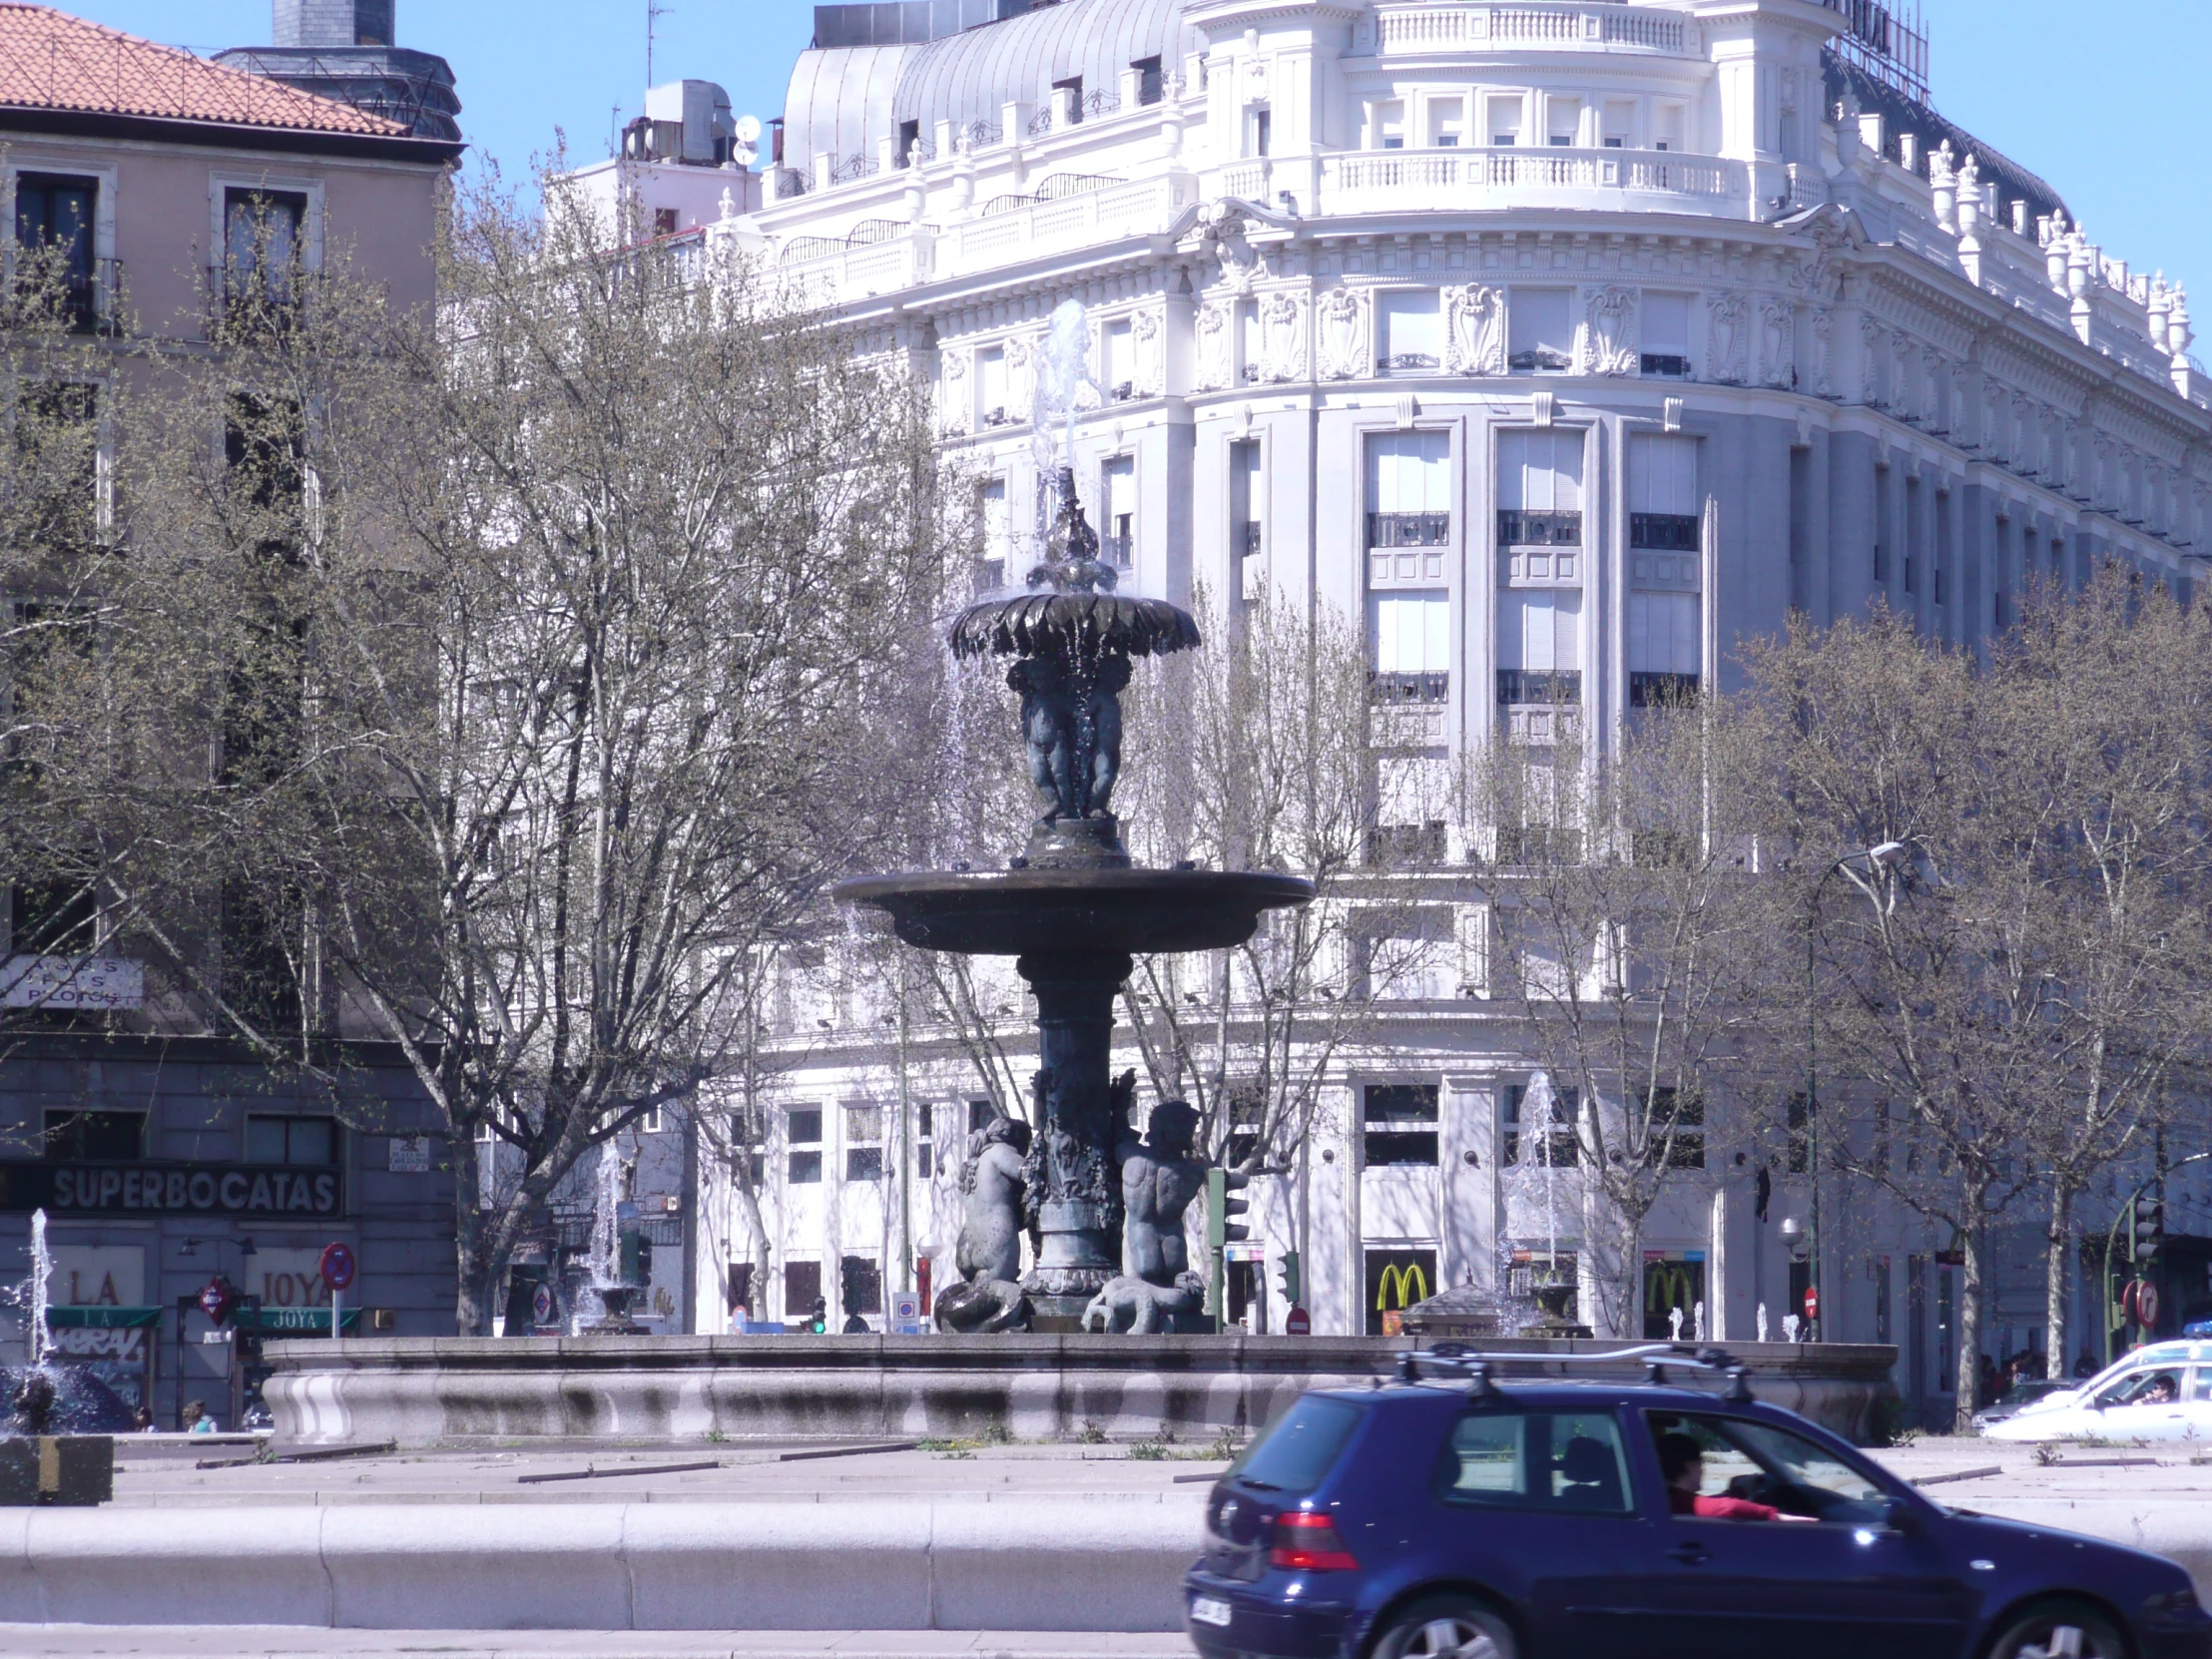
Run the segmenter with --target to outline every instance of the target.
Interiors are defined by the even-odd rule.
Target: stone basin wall
[[[1263,1425],[1302,1391],[1393,1377],[1410,1339],[1217,1336],[1160,1337],[1004,1335],[975,1337],[715,1337],[305,1340],[268,1345],[275,1372],[264,1387],[279,1441],[314,1444],[395,1440],[406,1446],[467,1437],[653,1440],[962,1437],[1071,1438],[1088,1432],[1131,1441],[1168,1431],[1186,1443]],[[1895,1407],[1894,1346],[1735,1344],[1729,1351],[1750,1369],[1755,1394],[1863,1441]],[[1561,1356],[1603,1354],[1625,1345],[1588,1340],[1481,1342],[1482,1350],[1516,1357],[1504,1376],[1557,1372]],[[1718,1390],[1722,1381],[1680,1369],[1668,1381]],[[1601,1373],[1626,1381],[1641,1371],[1624,1365]]]

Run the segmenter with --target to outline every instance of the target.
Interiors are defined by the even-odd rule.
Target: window
[[[1084,79],[1079,75],[1051,82],[1052,92],[1066,94],[1065,104],[1070,125],[1080,123],[1084,115]]]
[[[1645,290],[1641,320],[1642,334],[1640,368],[1642,374],[1667,377],[1687,377],[1692,369],[1689,339],[1689,295],[1674,293],[1657,293]]]
[[[1683,702],[1697,696],[1701,674],[1700,601],[1697,594],[1673,594],[1633,591],[1628,595],[1626,648],[1631,707],[1645,708]]]
[[[1369,107],[1370,137],[1370,148],[1384,150],[1396,150],[1404,148],[1405,134],[1405,107],[1402,100],[1376,101]]]
[[[1431,99],[1427,107],[1428,130],[1427,143],[1431,148],[1456,148],[1462,143],[1465,125],[1465,104],[1461,98]]]
[[[1272,154],[1272,113],[1269,107],[1262,105],[1248,109],[1245,130],[1246,155],[1253,158],[1263,158]]]
[[[1437,293],[1431,289],[1382,293],[1377,302],[1378,342],[1378,369],[1385,372],[1434,370],[1441,362],[1441,332]]]
[[[20,383],[13,424],[14,476],[12,483],[14,536],[22,545],[77,551],[98,543],[102,528],[98,387],[84,382],[31,380]]]
[[[1244,440],[1231,444],[1229,471],[1231,495],[1232,553],[1242,560],[1242,597],[1249,602],[1264,597],[1264,527],[1266,495],[1261,446],[1257,440]]]
[[[1007,484],[1005,478],[994,478],[982,483],[977,492],[977,507],[982,551],[976,579],[979,592],[987,593],[1005,586],[1013,557],[1011,520]]]
[[[845,1179],[850,1182],[879,1182],[883,1176],[882,1119],[881,1108],[872,1104],[849,1104],[844,1107],[845,1161]]]
[[[943,1113],[938,1108],[924,1102],[916,1108],[915,1144],[916,1148],[916,1173],[919,1179],[926,1181],[932,1179],[936,1164],[935,1134]]]
[[[1370,434],[1367,440],[1366,465],[1371,581],[1440,581],[1444,575],[1441,550],[1450,538],[1450,434],[1439,430]]]
[[[820,1107],[795,1107],[786,1111],[787,1135],[790,1146],[788,1157],[788,1183],[793,1184],[816,1184],[822,1180],[822,1150],[823,1115]]]
[[[1577,590],[1509,589],[1499,594],[1498,642],[1498,701],[1500,705],[1577,705],[1581,698],[1579,655],[1581,593]]]
[[[968,1129],[971,1134],[986,1128],[998,1114],[993,1102],[986,1099],[968,1101]]]
[[[1371,700],[1377,703],[1442,704],[1448,697],[1448,594],[1441,592],[1395,593],[1371,594]]]
[[[785,1288],[785,1318],[787,1322],[798,1323],[809,1318],[816,1303],[822,1299],[822,1271],[820,1261],[787,1261],[784,1272]]]
[[[1364,1090],[1363,1162],[1369,1167],[1399,1165],[1435,1166],[1438,1159],[1438,1086],[1431,1084],[1368,1084]]]
[[[303,423],[297,403],[240,391],[226,401],[225,449],[231,484],[241,505],[270,516],[261,539],[264,552],[273,553],[296,544],[301,538],[306,479]]]
[[[1508,300],[1508,367],[1513,370],[1561,372],[1573,367],[1573,331],[1569,290],[1513,287]]]
[[[327,1166],[336,1162],[337,1126],[332,1118],[249,1115],[246,1121],[245,1161],[250,1163]]]
[[[92,953],[98,946],[98,901],[92,887],[67,884],[17,886],[11,890],[12,951],[30,955],[80,956]]]
[[[1522,1163],[1523,1133],[1531,1137],[1528,1144],[1532,1156],[1525,1160],[1533,1166],[1570,1167],[1579,1162],[1579,1144],[1576,1129],[1578,1091],[1571,1087],[1552,1086],[1550,1125],[1541,1131],[1533,1121],[1527,1097],[1528,1085],[1515,1084],[1506,1087],[1504,1098],[1504,1117],[1501,1127],[1500,1164],[1511,1166]]]
[[[1013,417],[1007,406],[1007,385],[1004,348],[995,346],[976,353],[975,394],[975,418],[977,427],[989,427],[1006,423]]]
[[[1636,107],[1633,102],[1618,100],[1607,100],[1603,106],[1601,129],[1601,142],[1604,148],[1618,149],[1627,147],[1633,134]]]
[[[1628,498],[1631,550],[1694,554],[1700,546],[1700,499],[1697,476],[1698,440],[1685,436],[1642,433],[1631,435],[1628,452]],[[1668,585],[1696,579],[1695,566],[1646,560],[1635,561],[1632,575],[1639,583]]]
[[[1331,1469],[1367,1413],[1363,1407],[1323,1395],[1303,1394],[1239,1456],[1229,1472],[1252,1483],[1258,1489],[1295,1494],[1312,1490]]]
[[[1581,104],[1579,99],[1554,97],[1547,101],[1547,141],[1551,147],[1573,147],[1578,141],[1581,112]]]
[[[1631,1514],[1632,1485],[1618,1418],[1606,1411],[1542,1413],[1482,1408],[1459,1418],[1439,1460],[1433,1483],[1439,1500],[1455,1505],[1488,1508],[1543,1508],[1593,1514]]]
[[[1133,321],[1129,316],[1106,321],[1101,333],[1101,383],[1109,401],[1127,400],[1135,395]]]
[[[1664,1167],[1672,1169],[1702,1169],[1706,1167],[1705,1104],[1699,1097],[1679,1098],[1677,1089],[1662,1086],[1651,1091],[1649,1117],[1650,1133],[1654,1141],[1665,1144]]]
[[[95,278],[95,216],[98,186],[93,180],[24,173],[16,180],[16,240],[20,249],[37,252],[33,270],[22,274],[33,282],[53,284],[53,295],[63,317],[77,330],[92,328],[100,299]]]
[[[83,1162],[123,1162],[144,1158],[147,1113],[100,1110],[47,1110],[44,1115],[44,1157],[50,1161]]]
[[[225,226],[226,295],[234,301],[255,300],[282,305],[292,299],[303,261],[307,200],[304,194],[232,189],[225,192]]]
[[[912,149],[920,142],[921,125],[919,119],[909,119],[898,122],[893,158],[894,168],[904,169],[910,165]]]
[[[1686,107],[1680,104],[1661,103],[1655,107],[1653,148],[1660,152],[1679,151],[1685,149]]]
[[[1517,97],[1491,97],[1487,103],[1487,129],[1491,146],[1510,147],[1518,143],[1522,125],[1523,100]]]
[[[1858,1524],[1885,1519],[1888,1493],[1870,1473],[1795,1431],[1744,1418],[1652,1412],[1647,1414],[1653,1435],[1684,1434],[1699,1445],[1703,1467],[1699,1495],[1735,1497],[1768,1504],[1790,1514],[1832,1522]]]
[[[1164,93],[1163,59],[1156,55],[1131,62],[1130,67],[1137,74],[1137,101],[1140,107],[1156,105],[1162,102]]]
[[[1136,457],[1124,455],[1107,459],[1101,470],[1101,496],[1102,518],[1101,553],[1106,562],[1128,569],[1134,564],[1134,526],[1137,513]]]

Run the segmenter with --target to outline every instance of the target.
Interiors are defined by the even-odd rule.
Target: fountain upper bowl
[[[964,954],[996,955],[1179,952],[1229,948],[1249,940],[1265,910],[1309,903],[1316,889],[1309,879],[1270,872],[1124,868],[906,872],[847,879],[832,889],[836,899],[886,911],[902,941],[922,948]]]
[[[1125,652],[1135,656],[1161,655],[1197,647],[1201,642],[1194,619],[1167,601],[1111,593],[1042,591],[976,603],[961,614],[953,624],[949,642],[955,657],[1034,655],[1081,640],[1094,649]]]

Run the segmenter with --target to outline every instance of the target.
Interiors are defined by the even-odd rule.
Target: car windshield
[[[2015,1381],[2000,1397],[1998,1404],[2025,1404],[2075,1385],[2068,1382],[2044,1379]]]
[[[1364,1413],[1362,1407],[1344,1400],[1317,1395],[1302,1396],[1238,1458],[1224,1477],[1261,1489],[1297,1492],[1312,1490],[1332,1468]]]

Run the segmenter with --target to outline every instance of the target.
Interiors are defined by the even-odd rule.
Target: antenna
[[[671,14],[675,8],[658,4],[656,0],[647,0],[646,11],[647,30],[646,47],[646,82],[649,89],[654,81],[655,38],[657,21],[662,17]]]

